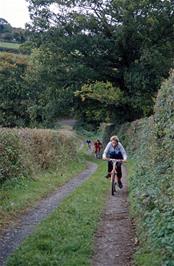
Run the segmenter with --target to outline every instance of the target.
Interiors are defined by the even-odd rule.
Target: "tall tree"
[[[58,64],[59,70],[57,69],[55,76],[59,76],[62,71],[65,80],[72,84],[75,90],[80,88],[83,84],[92,82],[97,80],[105,82],[110,81],[114,87],[119,88],[123,92],[124,102],[122,99],[122,108],[118,108],[122,114],[126,111],[128,120],[152,113],[153,103],[153,99],[160,85],[162,79],[167,77],[173,62],[174,44],[174,2],[170,0],[85,0],[29,0],[32,23],[29,29],[35,32],[35,42],[43,49],[48,48],[58,58],[61,53],[63,60]]]
[[[10,53],[0,53],[0,126],[23,126],[28,125],[29,121],[29,117],[27,113],[27,109],[29,104],[29,91],[27,91],[24,85],[24,77],[25,71],[27,67],[27,57]]]
[[[8,22],[8,21],[3,18],[0,18],[0,33],[9,32],[10,32],[12,31],[12,27],[11,26]]]

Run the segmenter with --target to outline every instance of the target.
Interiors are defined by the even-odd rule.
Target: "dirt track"
[[[123,181],[124,188],[116,193],[115,196],[108,195],[108,199],[102,218],[100,225],[95,237],[95,243],[94,254],[92,260],[92,266],[128,266],[132,265],[132,255],[134,251],[135,246],[134,245],[134,233],[133,226],[129,217],[128,208],[128,191],[127,186],[125,178]]]
[[[94,251],[94,255],[92,259],[92,266],[129,266],[133,264],[131,258],[134,251],[134,232],[128,212],[128,194],[126,182],[124,178],[124,188],[117,192],[115,196],[108,195],[108,200],[105,208],[103,212],[102,218],[95,236]],[[22,216],[18,223],[11,226],[6,230],[0,240],[0,266],[4,265],[7,258],[21,243],[26,237],[32,233],[38,223],[39,223],[49,215],[54,209],[58,207],[62,200],[72,192],[94,173],[97,168],[97,164],[90,163],[87,169],[55,192],[49,197],[40,201],[36,207],[30,210],[27,214]]]

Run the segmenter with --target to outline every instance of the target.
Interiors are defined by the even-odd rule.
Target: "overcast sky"
[[[29,21],[29,16],[27,6],[27,4],[25,0],[0,0],[0,17],[5,19],[14,27],[20,27],[24,28],[25,27],[25,23]]]

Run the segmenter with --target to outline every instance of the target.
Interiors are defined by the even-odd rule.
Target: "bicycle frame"
[[[115,183],[117,183],[116,176],[117,178],[116,163],[118,162],[122,162],[122,160],[113,159],[109,160],[113,162],[113,169],[111,175],[111,193],[113,196],[115,191],[116,193]]]

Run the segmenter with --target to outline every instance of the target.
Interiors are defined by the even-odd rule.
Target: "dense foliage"
[[[8,129],[4,128],[0,130],[0,154],[1,152],[0,161],[0,184],[6,180],[14,178],[18,178],[22,176],[33,177],[37,174],[43,170],[48,169],[53,169],[55,170],[61,166],[64,166],[66,160],[70,161],[77,160],[77,149],[78,141],[74,133],[65,130],[63,131],[46,130],[38,129]]]
[[[96,81],[111,82],[114,87],[118,88],[122,91],[124,100],[121,100],[121,107],[117,112],[117,116],[121,116],[126,113],[126,119],[131,120],[151,113],[153,108],[153,99],[160,85],[162,79],[167,77],[169,70],[172,65],[173,49],[173,22],[174,18],[173,14],[174,6],[173,1],[164,0],[128,1],[121,0],[113,1],[109,0],[105,1],[96,1],[92,0],[84,1],[65,1],[29,0],[32,23],[30,26],[31,33],[35,32],[34,39],[35,44],[45,51],[45,49],[49,49],[53,59],[47,62],[50,67],[53,63],[56,76],[51,71],[51,80],[55,79],[59,88],[66,86],[70,87],[74,90],[78,90],[86,84],[92,83]],[[95,118],[94,113],[98,111],[93,106],[93,99],[89,100],[89,105],[82,108],[87,108],[87,112],[91,112],[90,116]],[[103,108],[97,116],[101,117],[103,112]],[[50,79],[50,73],[47,72],[47,79]],[[56,86],[52,84],[53,91]]]
[[[0,53],[0,125],[7,127],[12,127],[16,126],[21,127],[28,126],[32,127],[36,126],[45,127],[45,126],[49,127],[53,126],[53,122],[57,120],[58,117],[69,114],[70,110],[72,107],[72,93],[69,87],[61,87],[57,86],[57,81],[51,79],[51,72],[54,72],[54,68],[46,65],[40,65],[39,60],[43,62],[49,59],[49,53],[44,53],[39,50],[34,50],[32,56],[17,55],[10,53]],[[50,77],[48,80],[47,74],[49,71]]]
[[[93,82],[95,83],[91,83],[83,85],[80,90],[75,92],[75,96],[79,96],[78,97],[80,101],[76,101],[76,107],[77,111],[76,111],[80,118],[84,121],[89,124],[91,124],[95,123],[96,127],[97,127],[99,122],[107,121],[109,122],[111,117],[113,118],[114,116],[121,107],[121,103],[123,100],[123,92],[118,88],[113,87],[112,83],[108,82]]]
[[[43,126],[52,127],[58,117],[76,115],[83,122],[93,123],[94,127],[98,127],[99,123],[105,121],[130,121],[152,114],[154,101],[162,80],[167,77],[173,62],[174,46],[173,17],[174,3],[170,0],[154,0],[136,1],[112,0],[100,1],[90,0],[86,1],[36,0],[28,0],[30,13],[32,22],[27,27],[29,39],[19,50],[30,55],[25,60],[25,64],[20,63],[25,57],[15,57],[11,55],[13,62],[10,62],[8,56],[1,55],[2,60],[0,72],[0,110],[2,117],[0,122],[1,126]],[[0,19],[0,29],[2,34],[12,29],[7,21]],[[13,105],[10,94],[14,97],[15,108],[10,105]]]
[[[27,88],[30,88],[30,91],[36,92],[33,98],[33,103],[31,107],[31,123],[34,124],[34,121],[43,125],[51,126],[54,121],[59,117],[65,116],[69,116],[72,108],[72,103],[73,93],[71,87],[66,80],[65,73],[61,73],[61,69],[59,69],[59,61],[57,61],[56,55],[51,53],[49,49],[44,50],[40,49],[34,49],[29,61],[29,68],[28,68],[25,76],[26,84]]]
[[[93,0],[83,1],[28,0],[32,24],[27,26],[29,39],[18,51],[31,55],[22,64],[23,57],[15,57],[11,54],[12,60],[2,54],[0,74],[0,105],[1,119],[0,124],[4,126],[52,126],[58,117],[76,115],[84,122],[92,123],[97,126],[104,121],[130,121],[151,114],[153,110],[154,100],[162,80],[168,76],[169,71],[173,64],[174,40],[173,24],[174,20],[173,12],[174,8],[174,2],[168,0],[154,1],[150,0],[118,1],[97,1]],[[1,37],[7,32],[15,31],[6,20],[0,18],[0,30]],[[13,104],[9,91],[15,100]]]
[[[155,106],[155,115],[149,118],[135,121],[130,124],[128,123],[122,126],[118,133],[124,143],[128,147],[130,160],[132,156],[135,160],[135,173],[129,178],[130,192],[130,196],[134,214],[137,220],[137,226],[140,243],[139,251],[137,253],[136,261],[139,266],[157,265],[174,266],[174,230],[173,226],[174,222],[174,211],[173,207],[174,191],[174,168],[173,164],[174,158],[174,100],[174,74],[171,74],[170,79],[163,83],[162,87],[158,94],[157,100]],[[118,126],[114,131],[118,130]]]
[[[0,124],[4,126],[22,126],[26,125],[29,121],[29,117],[27,113],[27,108],[29,104],[29,92],[24,85],[24,76],[27,66],[27,58],[23,56],[11,54],[12,53],[0,53]]]

